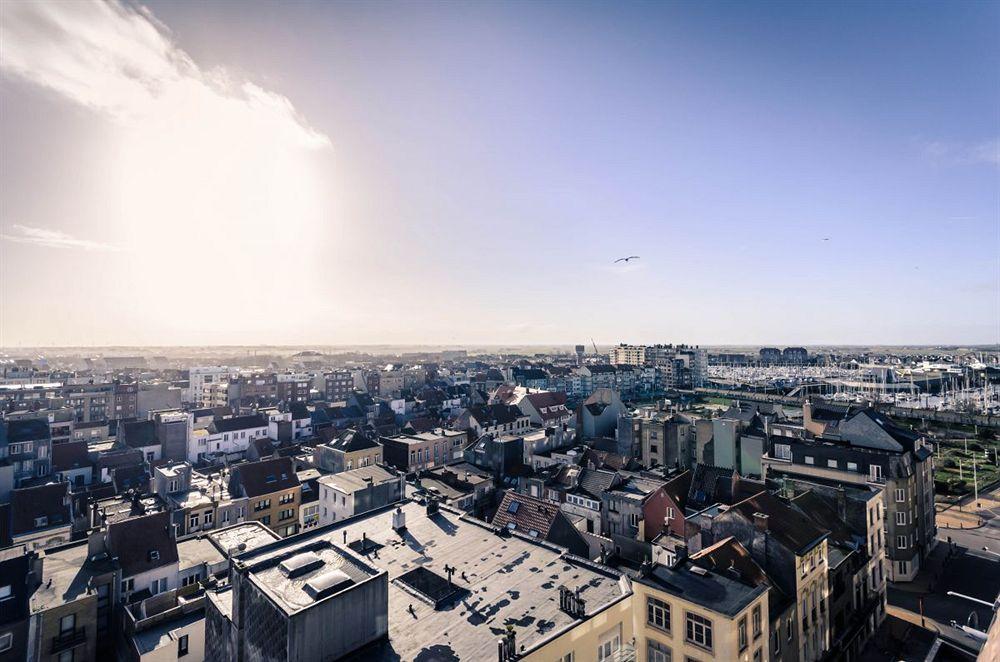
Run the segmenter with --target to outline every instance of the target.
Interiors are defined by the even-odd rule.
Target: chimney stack
[[[763,513],[757,512],[753,514],[754,525],[757,530],[761,532],[767,532],[768,528],[768,515]]]

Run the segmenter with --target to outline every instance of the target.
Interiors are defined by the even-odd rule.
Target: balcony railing
[[[51,653],[56,654],[74,647],[86,641],[86,628],[81,627],[74,630],[63,632],[53,637],[52,642],[52,648]]]

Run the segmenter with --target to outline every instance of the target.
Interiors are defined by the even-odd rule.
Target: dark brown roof
[[[15,536],[32,531],[55,526],[70,524],[72,520],[70,503],[68,497],[69,482],[47,484],[35,487],[16,489],[11,492],[11,534]],[[45,517],[44,524],[37,524],[35,519]]]
[[[681,509],[685,509],[693,474],[690,470],[687,470],[672,478],[663,486],[665,491],[677,505]]]
[[[560,511],[557,505],[526,495],[509,491],[506,492],[492,521],[494,526],[509,528],[530,535],[532,531],[537,532],[538,537],[545,539],[556,518]]]
[[[234,467],[232,481],[241,486],[247,497],[256,497],[290,489],[300,484],[291,459],[286,456],[241,464]]]
[[[117,557],[121,566],[123,578],[131,576],[173,563],[178,561],[177,545],[171,531],[172,525],[169,511],[165,511],[148,515],[130,518],[108,525],[107,543],[112,555]]]
[[[797,553],[806,551],[829,534],[818,526],[807,517],[776,497],[766,492],[762,492],[732,506],[731,509],[741,513],[749,522],[754,522],[754,514],[761,513],[768,516],[767,523],[767,532],[782,544]]]

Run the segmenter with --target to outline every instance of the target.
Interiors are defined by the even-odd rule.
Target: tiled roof
[[[285,457],[277,458],[245,463],[234,466],[232,481],[242,486],[244,493],[249,497],[256,497],[290,489],[300,484],[297,476],[293,468],[292,459]]]
[[[10,497],[11,505],[11,533],[15,536],[39,529],[71,523],[71,508],[67,499],[69,487],[69,482],[61,482],[13,490]],[[36,519],[45,517],[45,524],[37,524]]]
[[[764,491],[732,506],[731,510],[738,511],[753,523],[755,512],[768,515],[767,530],[769,534],[794,552],[805,551],[827,535],[827,531],[814,524],[810,518],[797,511],[776,497]]]
[[[527,495],[506,491],[492,522],[495,526],[511,528],[520,532],[531,535],[533,531],[542,539],[546,538],[559,512],[558,506]]]
[[[128,518],[108,525],[107,544],[113,555],[118,557],[123,577],[127,577],[158,568],[178,561],[177,545],[171,531],[171,515],[167,510],[149,515]]]

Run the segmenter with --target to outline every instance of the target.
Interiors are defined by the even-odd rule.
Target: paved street
[[[889,612],[918,624],[922,607],[926,626],[937,630],[946,638],[969,647],[978,648],[978,641],[949,624],[953,621],[960,625],[967,624],[971,614],[975,613],[981,629],[987,627],[992,616],[990,608],[959,597],[946,595],[951,591],[992,603],[1000,590],[1000,555],[991,552],[1000,552],[1000,510],[996,506],[999,487],[979,501],[983,508],[977,509],[971,502],[964,506],[960,518],[947,513],[942,518],[939,514],[939,544],[915,581],[911,583],[891,585],[888,594]],[[970,527],[979,522],[983,524],[975,528],[946,528],[950,526]],[[949,556],[949,538],[955,552]],[[983,551],[986,546],[992,551]]]

